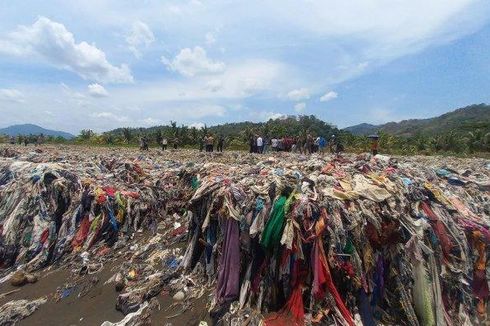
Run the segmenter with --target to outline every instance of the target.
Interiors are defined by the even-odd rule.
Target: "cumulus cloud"
[[[102,86],[102,85],[96,83],[88,85],[88,93],[93,97],[106,97],[109,95],[106,89]]]
[[[25,99],[23,93],[16,89],[0,89],[0,101],[14,102],[21,103],[25,102]]]
[[[323,102],[327,102],[334,99],[338,97],[338,95],[337,93],[333,91],[332,91],[327,92],[327,93],[320,97],[320,101]]]
[[[302,102],[301,103],[297,103],[294,107],[294,110],[298,113],[303,113],[305,111],[306,107],[306,103]]]
[[[161,58],[162,63],[170,70],[175,71],[185,76],[190,77],[198,75],[216,74],[224,72],[226,67],[224,63],[219,61],[214,61],[208,58],[206,51],[202,48],[197,46],[192,49],[188,48],[182,49],[179,54],[178,53],[172,61],[163,56]]]
[[[133,53],[135,57],[140,58],[142,54],[141,53],[141,48],[146,48],[154,42],[155,38],[153,33],[147,24],[140,21],[135,21],[132,25],[130,33],[126,37],[126,41],[129,47],[129,50]]]
[[[301,88],[299,89],[295,89],[289,92],[288,92],[287,96],[290,100],[295,101],[299,101],[307,99],[309,99],[310,96],[309,91],[307,88]]]
[[[67,30],[64,25],[53,21],[45,17],[40,17],[35,23],[30,26],[20,26],[14,31],[7,34],[6,38],[0,40],[0,54],[5,54],[13,56],[24,57],[29,59],[33,56],[40,58],[61,69],[69,70],[76,73],[84,79],[108,83],[128,83],[133,82],[133,77],[127,65],[115,66],[109,63],[104,52],[95,46],[83,41],[78,43],[76,42],[73,34]]]

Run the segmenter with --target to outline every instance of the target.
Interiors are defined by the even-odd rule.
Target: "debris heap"
[[[490,172],[488,162],[480,159],[468,160],[438,157],[393,158],[380,155],[347,155],[341,157],[280,154],[270,157],[237,153],[203,155],[185,151],[172,153],[172,159],[161,153],[139,156],[134,153],[64,154],[47,150],[41,153],[9,153],[8,158],[0,158],[0,263],[5,277],[19,267],[29,273],[51,266],[79,266],[78,272],[96,273],[107,257],[116,252],[126,259],[115,271],[110,281],[120,293],[115,307],[133,319],[144,314],[148,306],[155,307],[154,296],[167,292],[185,312],[196,301],[209,296],[209,316],[215,322],[277,325],[282,324],[411,325],[472,324],[486,321],[490,268],[487,259],[490,241]],[[144,237],[134,238],[139,229]]]

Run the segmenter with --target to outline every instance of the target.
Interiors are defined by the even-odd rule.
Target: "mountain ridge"
[[[402,120],[398,122],[390,122],[383,124],[375,125],[364,123],[344,128],[342,129],[356,135],[366,135],[378,132],[383,132],[399,136],[405,136],[409,137],[420,134],[434,135],[443,132],[453,131],[457,133],[467,131],[471,131],[475,129],[482,129],[490,131],[490,106],[482,103],[468,106],[454,110],[432,118]]]
[[[18,124],[9,126],[4,128],[0,128],[0,134],[2,134],[13,137],[19,136],[34,135],[38,135],[42,134],[45,136],[62,137],[66,139],[71,139],[75,137],[75,136],[67,132],[55,130],[47,129],[35,124]]]

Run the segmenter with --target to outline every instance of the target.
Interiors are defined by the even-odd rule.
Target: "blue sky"
[[[462,106],[490,101],[490,2],[481,0],[359,0],[207,1],[129,1],[87,0],[77,4],[61,1],[0,1],[0,127],[16,123],[34,123],[75,133],[86,128],[103,131],[123,126],[146,126],[168,124],[170,120],[197,126],[244,120],[262,121],[288,114],[313,114],[340,127],[344,127],[362,122],[377,123],[435,116]]]

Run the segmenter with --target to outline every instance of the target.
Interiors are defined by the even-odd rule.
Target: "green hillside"
[[[485,104],[478,104],[469,106],[452,111],[437,117],[425,119],[417,119],[405,120],[398,122],[391,122],[381,125],[377,125],[361,124],[343,129],[357,135],[366,135],[377,131],[399,136],[411,137],[420,134],[432,136],[443,133],[454,132],[460,134],[478,130],[485,132],[490,132],[490,106]]]

